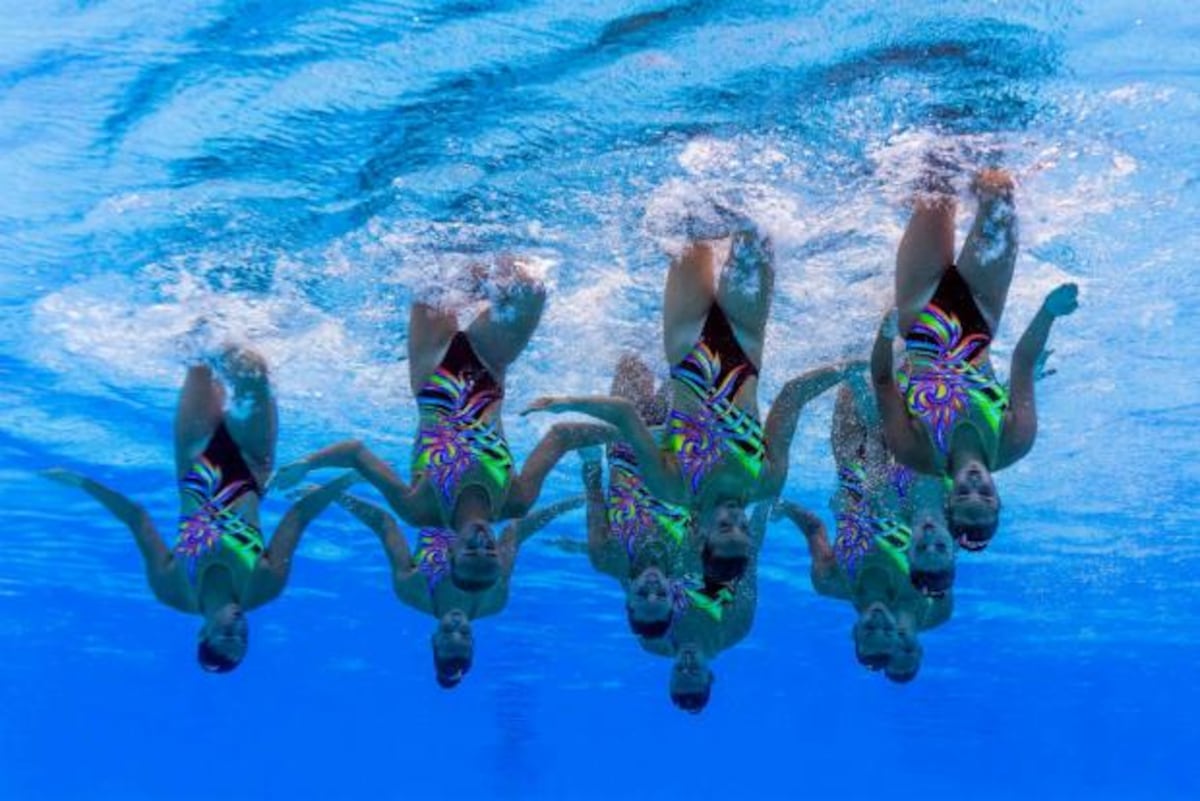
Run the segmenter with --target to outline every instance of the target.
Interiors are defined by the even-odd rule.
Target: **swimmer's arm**
[[[916,423],[910,415],[902,395],[895,381],[895,371],[892,344],[896,334],[896,312],[893,308],[884,318],[877,333],[872,351],[870,367],[877,405],[888,447],[899,462],[919,471],[932,474],[938,471],[931,451]]]
[[[144,562],[149,586],[157,599],[166,605],[181,611],[191,612],[195,609],[188,601],[178,580],[173,553],[166,545],[145,508],[127,497],[81,474],[61,468],[54,468],[42,472],[43,477],[80,489],[101,503],[112,515],[129,528]]]
[[[811,559],[810,577],[814,590],[819,594],[837,598],[849,599],[850,593],[829,541],[826,527],[821,519],[815,514],[793,502],[781,499],[776,505],[777,513],[785,516],[799,528],[805,537]]]
[[[611,425],[620,433],[616,438],[627,443],[633,451],[644,481],[649,491],[663,501],[678,504],[686,503],[688,499],[683,493],[683,484],[676,460],[664,454],[654,436],[640,415],[635,404],[624,398],[612,396],[560,396],[538,398],[522,414],[540,411],[556,413],[572,411],[591,416]]]
[[[603,486],[602,465],[598,458],[589,459],[585,456],[582,473],[586,501],[587,545],[589,560],[596,571],[617,576],[615,567],[610,564],[613,554],[611,531]]]
[[[519,546],[559,516],[584,506],[586,501],[585,495],[578,495],[549,505],[518,520],[513,526],[516,539],[516,545]]]
[[[1077,306],[1077,287],[1073,284],[1066,284],[1057,288],[1048,295],[1014,349],[1010,372],[1010,389],[1009,408],[1006,412],[997,469],[1010,465],[1026,455],[1033,446],[1037,431],[1037,415],[1035,399],[1035,388],[1039,359],[1044,351],[1055,319],[1073,312]]]
[[[280,595],[287,584],[295,552],[308,525],[360,477],[355,473],[348,473],[308,493],[290,507],[276,528],[267,548],[255,571],[255,579],[247,609],[267,603]]]
[[[385,509],[355,496],[343,493],[337,500],[338,504],[370,529],[378,538],[384,550],[391,569],[393,590],[398,599],[407,605],[423,612],[432,613],[432,605],[429,595],[427,583],[414,564],[409,546],[397,522]]]
[[[520,474],[513,480],[502,515],[507,518],[520,518],[529,514],[540,493],[545,480],[560,459],[568,452],[582,448],[604,444],[615,439],[617,432],[611,426],[579,423],[556,423],[546,434],[525,461]]]
[[[385,462],[380,459],[359,440],[347,440],[328,447],[280,470],[274,483],[282,488],[295,485],[308,471],[325,468],[342,468],[355,470],[382,494],[396,514],[412,525],[437,525],[440,521],[436,511],[423,502],[420,483],[410,488]]]
[[[764,434],[768,449],[768,495],[778,494],[786,480],[788,469],[788,453],[797,428],[799,414],[809,402],[840,383],[853,373],[864,368],[865,363],[853,361],[816,368],[786,382],[771,407],[764,426]]]

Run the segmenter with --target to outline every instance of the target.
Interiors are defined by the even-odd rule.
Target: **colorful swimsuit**
[[[684,508],[663,502],[648,491],[638,469],[636,459],[630,447],[624,443],[615,443],[608,448],[609,484],[607,515],[611,534],[623,544],[631,560],[642,540],[663,534],[677,545],[682,544],[690,527],[691,516]]]
[[[449,574],[450,566],[449,554],[456,534],[451,530],[442,528],[424,528],[418,534],[417,549],[413,556],[416,569],[424,575],[431,595],[444,577]]]
[[[264,539],[259,528],[245,520],[233,507],[240,498],[251,491],[261,497],[261,489],[246,464],[238,447],[222,422],[217,428],[204,451],[181,480],[181,492],[188,512],[181,515],[178,537],[173,551],[185,560],[189,579],[195,586],[199,579],[198,568],[200,560],[221,550],[231,553],[247,571],[252,572],[265,549]]]
[[[736,583],[714,586],[707,586],[697,578],[689,575],[682,578],[670,580],[668,591],[672,606],[671,628],[690,609],[695,608],[705,612],[715,621],[720,622],[726,609],[732,605],[736,597],[737,588]]]
[[[975,428],[983,443],[990,465],[994,466],[999,449],[1003,417],[1008,405],[1008,393],[996,378],[986,354],[993,335],[956,267],[951,266],[943,276],[932,299],[905,336],[905,358],[898,373],[898,383],[910,413],[924,423],[934,446],[944,459],[948,454],[953,432],[958,425],[965,423]]]
[[[692,350],[671,370],[671,377],[699,402],[699,408],[693,415],[673,408],[668,419],[667,448],[676,455],[693,494],[698,494],[706,475],[727,457],[733,457],[751,481],[759,476],[767,455],[761,422],[736,404],[736,395],[747,379],[758,375],[758,369],[749,359],[737,341],[727,318],[718,305],[714,304],[710,310],[699,340]]]
[[[478,484],[486,489],[496,514],[505,500],[512,475],[514,463],[508,444],[497,426],[487,418],[487,411],[503,399],[503,390],[479,359],[465,334],[461,332],[456,333],[442,362],[417,393],[420,422],[413,458],[413,476],[425,475],[437,491],[445,518],[449,520],[459,493],[465,484]]]
[[[904,572],[908,572],[907,550],[911,535],[911,528],[893,515],[881,514],[867,494],[866,470],[860,461],[839,468],[839,482],[843,501],[835,516],[837,533],[833,547],[834,553],[838,563],[850,578],[854,578],[864,558],[871,553],[878,551],[891,557]],[[903,499],[912,485],[912,471],[902,466],[893,466],[889,471],[889,482],[899,498]]]

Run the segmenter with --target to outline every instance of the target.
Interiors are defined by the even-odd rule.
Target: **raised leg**
[[[897,254],[895,280],[896,304],[899,314],[899,325],[901,333],[907,332],[925,306],[932,299],[942,275],[953,262],[954,250],[954,222],[956,207],[954,199],[949,196],[926,196],[917,197],[912,215],[901,241]]]
[[[222,420],[225,400],[225,390],[214,374],[212,369],[207,363],[189,366],[181,392],[176,412],[174,428],[175,460],[178,480],[183,478],[197,457],[201,454]]]
[[[985,170],[975,179],[974,188],[979,204],[976,217],[959,256],[958,269],[971,290],[973,296],[994,334],[998,328],[1015,268],[1018,240],[1017,220],[1013,203],[1013,182],[1008,174],[999,170]]]
[[[660,424],[665,416],[664,399],[655,392],[655,378],[653,373],[640,357],[630,352],[622,355],[618,361],[610,391],[611,395],[629,400],[636,405],[640,416],[650,425]]]
[[[412,306],[409,319],[408,336],[408,354],[410,383],[414,396],[441,362],[453,337],[458,330],[456,314],[452,311],[417,301]]]
[[[709,310],[716,301],[716,275],[713,243],[709,241],[697,241],[687,245],[679,256],[672,260],[668,273],[664,297],[663,316],[663,330],[665,353],[668,363],[674,365],[683,359],[698,340]]]
[[[748,223],[732,234],[729,246],[729,255],[721,272],[717,289],[717,301],[729,320],[740,344],[753,363],[761,367],[765,328],[773,294],[775,281],[773,250],[770,240],[759,233],[755,227]]]
[[[240,449],[248,467],[260,485],[265,486],[273,469],[278,431],[278,420],[275,400],[271,388],[267,363],[260,354],[247,348],[234,345],[226,348],[219,358],[217,366],[233,393],[233,401],[224,421],[231,436]]]
[[[500,382],[509,365],[516,360],[527,345],[538,325],[545,305],[546,294],[544,285],[526,271],[520,262],[508,256],[498,258],[489,306],[468,326],[467,335],[476,354]]]

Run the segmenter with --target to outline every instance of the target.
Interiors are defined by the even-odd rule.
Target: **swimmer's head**
[[[727,500],[702,513],[697,520],[698,530],[701,541],[701,556],[706,584],[727,584],[738,580],[744,573],[749,563],[752,547],[749,522],[744,505],[737,501]]]
[[[912,681],[919,672],[923,655],[923,651],[915,632],[903,626],[898,629],[898,634],[896,646],[885,668],[885,674],[889,680],[898,683],[906,683]]]
[[[999,519],[1000,502],[994,481],[986,465],[976,459],[969,459],[954,469],[950,491],[946,501],[946,518],[951,533],[958,544],[966,550],[979,551],[987,547],[997,528]]]
[[[711,690],[715,677],[703,655],[696,646],[684,646],[677,654],[671,671],[669,689],[672,702],[680,709],[692,714],[699,714],[706,706],[710,698]]]
[[[446,689],[450,689],[458,685],[470,668],[473,660],[473,638],[470,620],[462,610],[456,608],[446,613],[439,619],[437,628],[432,637],[432,646],[437,684]]]
[[[898,643],[899,634],[895,616],[881,603],[877,602],[872,604],[861,613],[852,630],[856,660],[869,670],[878,671],[886,668]]]
[[[200,630],[197,657],[200,667],[207,672],[226,673],[236,668],[242,661],[248,649],[248,622],[239,605],[233,602],[229,602],[217,609],[215,613],[207,616]]]
[[[652,565],[644,569],[631,580],[627,594],[626,609],[631,631],[637,636],[654,639],[664,636],[669,629],[672,617],[672,606],[668,579],[660,568]]]
[[[479,592],[491,588],[499,579],[502,569],[497,542],[490,525],[486,519],[473,519],[459,526],[449,551],[450,571],[451,579],[456,587],[467,592]]]
[[[915,521],[908,553],[911,584],[926,596],[940,597],[951,589],[955,575],[955,553],[954,542],[944,522],[939,516],[927,515]]]

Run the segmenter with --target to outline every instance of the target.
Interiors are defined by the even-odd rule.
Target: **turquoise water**
[[[1196,255],[1200,247],[1200,14],[1191,3],[906,3],[118,2],[0,3],[0,379],[0,504],[9,517],[0,551],[0,799],[541,798],[1196,797],[1200,653],[1195,453],[1200,445]],[[565,517],[523,550],[508,611],[476,625],[476,666],[460,688],[448,694],[432,682],[427,621],[393,601],[379,546],[337,509],[312,526],[282,600],[254,614],[250,657],[230,676],[202,675],[193,662],[196,621],[153,603],[129,535],[87,499],[37,477],[35,470],[65,464],[132,493],[166,528],[176,513],[170,450],[171,415],[182,372],[176,341],[198,316],[260,348],[273,364],[282,417],[280,460],[289,461],[335,438],[357,436],[404,464],[415,418],[403,360],[408,303],[475,256],[511,249],[534,257],[552,292],[541,329],[509,377],[509,434],[520,459],[549,421],[514,416],[538,394],[602,391],[623,349],[657,349],[662,280],[684,216],[713,199],[752,215],[775,239],[779,277],[762,370],[764,405],[788,377],[825,360],[864,352],[888,296],[907,187],[931,147],[964,169],[1001,162],[1017,176],[1023,250],[995,353],[1001,367],[1046,290],[1066,279],[1081,285],[1081,309],[1054,328],[1054,375],[1040,385],[1041,431],[1033,453],[1002,475],[1004,526],[987,553],[960,557],[955,620],[923,637],[926,663],[914,684],[894,686],[853,663],[849,609],[812,593],[801,538],[781,524],[767,534],[754,633],[717,661],[713,701],[701,717],[678,714],[666,696],[669,662],[643,654],[625,629],[619,590],[551,540],[584,535],[582,516]],[[834,486],[827,397],[804,412],[786,495],[820,509]],[[578,462],[565,460],[543,498],[578,492]],[[264,516],[271,527],[287,502],[269,498]]]

